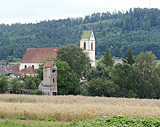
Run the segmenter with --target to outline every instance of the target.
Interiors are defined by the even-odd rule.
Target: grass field
[[[43,118],[46,120],[52,118],[52,119],[56,119],[59,121],[71,121],[76,119],[81,120],[92,119],[97,117],[114,115],[128,116],[137,117],[160,117],[160,100],[152,99],[136,99],[118,98],[96,97],[73,96],[51,96],[43,95],[45,96],[29,95],[21,95],[7,94],[0,94],[0,117],[5,118],[12,118],[20,116],[27,117],[28,119]]]

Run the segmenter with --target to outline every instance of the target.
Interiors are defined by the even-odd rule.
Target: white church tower
[[[92,30],[90,31],[83,31],[82,34],[80,42],[80,48],[83,48],[85,53],[86,52],[87,52],[89,57],[90,57],[91,61],[91,66],[95,66],[95,39],[93,31]]]

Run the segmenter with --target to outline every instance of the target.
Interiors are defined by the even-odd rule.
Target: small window
[[[54,82],[54,77],[53,79],[53,84]]]
[[[34,65],[32,65],[33,70],[34,69]]]
[[[52,69],[52,73],[55,73],[57,71],[53,70]]]
[[[93,50],[93,42],[91,42],[91,50]]]
[[[54,64],[53,65],[54,67]]]
[[[84,42],[84,50],[86,50],[86,42]]]
[[[25,65],[25,69],[27,69],[27,65]]]

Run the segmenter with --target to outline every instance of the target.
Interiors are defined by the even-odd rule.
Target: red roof
[[[22,63],[38,63],[42,62],[48,58],[48,56],[51,60],[51,57],[56,58],[57,54],[56,52],[58,49],[58,47],[54,48],[28,48],[21,62]]]
[[[34,71],[34,67],[33,69],[30,65],[27,69],[20,70],[20,72],[18,73],[25,74],[25,73],[28,74],[36,74],[35,69]]]
[[[46,62],[43,67],[43,68],[47,67],[47,68],[51,67],[54,63],[53,61],[46,61]]]
[[[12,71],[12,73],[17,74],[18,74],[19,70],[19,66],[21,65],[2,65],[2,67],[9,71]]]

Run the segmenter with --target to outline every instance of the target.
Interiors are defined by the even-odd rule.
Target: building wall
[[[87,52],[89,57],[90,57],[91,61],[91,66],[95,66],[95,40],[94,35],[92,30],[92,32],[89,40],[80,40],[80,48],[83,48],[84,50],[84,42],[86,42],[86,50],[83,52]],[[93,50],[91,49],[91,45],[93,42]]]
[[[27,65],[27,69],[30,65],[32,68],[32,65],[34,65],[34,69],[38,69],[39,67],[39,63],[21,63],[19,69],[20,70],[21,70],[25,69],[25,65]]]
[[[44,67],[43,70],[43,80],[39,86],[39,88],[38,86],[39,90],[41,90],[44,94],[49,95],[53,95],[53,92],[57,93],[57,68],[55,64],[54,65],[54,66],[47,68],[49,67]],[[55,70],[55,72],[52,71]],[[54,83],[53,81],[54,78]]]

